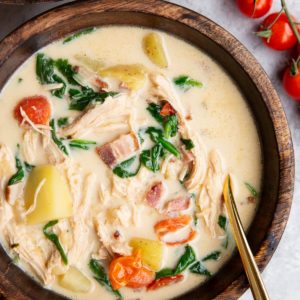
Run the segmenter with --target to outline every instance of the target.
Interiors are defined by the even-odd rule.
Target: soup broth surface
[[[156,289],[121,287],[120,292],[125,299],[169,299],[182,294],[202,283],[219,270],[230,257],[235,247],[222,197],[223,185],[229,173],[236,202],[245,230],[249,227],[255,213],[259,200],[255,192],[260,190],[262,163],[259,139],[255,124],[244,98],[233,81],[220,66],[205,53],[182,40],[163,32],[136,27],[113,26],[98,28],[69,41],[60,40],[48,45],[30,57],[12,76],[0,93],[0,174],[1,178],[0,223],[1,244],[23,270],[47,288],[73,299],[117,299],[116,295],[96,281],[89,265],[92,258],[98,261],[108,275],[111,262],[117,255],[130,256],[139,251],[131,243],[133,237],[161,241],[162,259],[154,259],[159,265],[155,272],[165,268],[174,268],[189,245],[195,253],[195,262],[182,272],[183,278],[171,285]],[[61,217],[49,230],[57,236],[68,259],[68,264],[64,263],[58,248],[44,235],[43,228],[50,219],[32,224],[30,218],[42,200],[43,188],[50,179],[42,176],[31,196],[26,196],[34,173],[39,166],[53,166],[64,184],[54,187],[58,210],[67,205],[66,198],[70,197],[72,206],[69,216]],[[23,123],[16,120],[16,107],[21,100],[33,96],[41,96],[49,102],[51,113],[46,124],[34,124],[25,108],[20,112]],[[73,292],[61,284],[61,279],[71,266],[76,268],[88,280],[89,292]],[[64,83],[66,89],[59,98],[56,92],[62,88],[62,83],[55,79],[42,81],[37,72],[37,55],[41,53],[50,60],[55,73]],[[162,44],[150,49],[154,54],[161,45],[167,60],[167,68],[157,65],[147,50],[146,36],[154,33]],[[155,228],[160,221],[183,217],[188,216],[189,222],[177,230],[161,236]],[[17,171],[15,159],[17,155],[24,171],[21,181],[11,184],[11,179]],[[59,59],[66,59],[71,67],[71,79],[56,66]],[[83,110],[70,109],[70,102],[75,103],[80,97],[85,99]],[[189,269],[198,261],[207,272],[203,274],[192,273]],[[174,136],[165,127],[171,116],[175,119]],[[113,149],[116,161],[112,162],[102,145],[107,145]],[[160,110],[158,119],[148,112],[151,104]],[[135,156],[135,160],[130,166],[120,167],[121,163]],[[159,137],[148,132],[150,126],[160,129]],[[151,162],[155,145],[162,153]],[[51,119],[55,125],[56,141],[49,123]],[[157,162],[155,171],[145,165]],[[84,98],[82,93],[101,93]],[[191,150],[182,140],[192,142]],[[70,96],[75,89],[82,95]],[[127,171],[132,177],[121,178]],[[143,266],[151,270],[142,258]],[[112,144],[118,139],[122,145]],[[64,151],[61,145],[65,146],[68,156]],[[212,257],[202,260],[214,252]],[[126,150],[114,149],[120,146]],[[128,142],[119,138],[126,137]]]

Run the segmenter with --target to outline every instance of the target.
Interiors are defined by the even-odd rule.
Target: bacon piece
[[[107,88],[108,88],[108,84],[104,81],[98,78],[95,79],[95,83],[99,88],[101,90]]]
[[[152,184],[146,195],[146,199],[148,203],[151,207],[158,208],[159,206],[160,200],[161,200],[164,189],[162,182],[158,181],[160,182],[154,182],[156,183]]]
[[[167,202],[164,209],[167,214],[171,214],[175,212],[177,212],[188,209],[190,204],[190,197],[188,196],[180,196],[176,198]]]
[[[118,163],[123,161],[136,152],[140,147],[138,139],[134,132],[127,134],[122,135],[115,140],[100,147],[97,147],[96,150],[101,159],[111,168],[117,165]]]

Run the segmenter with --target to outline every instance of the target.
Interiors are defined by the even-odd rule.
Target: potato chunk
[[[130,246],[135,250],[141,249],[142,260],[144,264],[154,271],[156,271],[160,269],[163,255],[163,244],[159,241],[141,238],[132,238],[130,242]]]
[[[145,52],[151,61],[158,66],[162,68],[167,68],[168,64],[167,57],[164,50],[163,45],[162,39],[160,35],[156,33],[149,33],[144,37],[143,42],[143,47]]]
[[[74,267],[70,267],[68,271],[65,274],[58,276],[58,283],[63,287],[74,292],[84,293],[88,293],[91,290],[92,286],[92,282],[81,272],[76,268]]]
[[[51,165],[36,166],[30,174],[25,189],[25,209],[30,211],[27,216],[27,222],[30,224],[37,224],[47,222],[51,220],[59,219],[69,217],[72,215],[72,201],[70,193],[66,183],[57,169]]]
[[[102,70],[98,73],[102,77],[112,77],[117,79],[121,81],[128,89],[135,90],[142,88],[145,83],[146,80],[147,70],[144,66],[140,64],[123,65],[119,64],[121,65],[116,65]]]

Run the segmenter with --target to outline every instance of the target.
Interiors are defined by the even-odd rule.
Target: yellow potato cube
[[[103,77],[112,77],[117,79],[121,81],[128,89],[135,90],[142,88],[145,83],[146,80],[147,70],[143,65],[139,64],[134,64],[130,65],[117,65],[101,70],[98,74]]]
[[[141,250],[142,260],[144,264],[154,271],[158,271],[161,267],[162,260],[163,256],[163,244],[159,241],[141,238],[132,238],[130,242],[130,246],[135,250]]]
[[[68,271],[65,274],[58,276],[58,283],[63,287],[74,292],[84,293],[88,293],[91,289],[92,288],[92,284],[90,280],[80,271],[76,268],[74,267],[70,267]]]
[[[143,47],[145,52],[151,61],[158,66],[162,68],[167,68],[168,64],[167,57],[164,50],[163,45],[162,39],[160,35],[156,33],[149,33],[144,37],[143,42]]]
[[[32,225],[35,224],[44,223],[52,220],[70,217],[72,214],[72,199],[67,184],[55,166],[49,165],[42,165],[34,168],[29,175],[25,188],[25,209],[29,212],[27,216],[27,222]]]

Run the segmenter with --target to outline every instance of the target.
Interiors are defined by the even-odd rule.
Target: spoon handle
[[[255,300],[269,300],[269,297],[265,287],[259,271],[252,253],[246,238],[243,228],[236,206],[234,199],[231,193],[231,197],[225,197],[225,203],[228,213],[230,222],[234,235],[235,240],[239,251],[244,268],[246,274],[248,279],[253,296]]]

